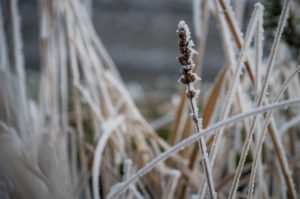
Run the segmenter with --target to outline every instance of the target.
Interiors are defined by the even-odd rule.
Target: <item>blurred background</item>
[[[181,86],[176,82],[179,77],[179,66],[177,62],[176,56],[178,56],[177,37],[176,31],[179,20],[185,20],[192,30],[192,38],[196,43],[196,38],[193,29],[193,1],[177,0],[154,0],[150,1],[144,0],[92,0],[90,1],[84,1],[90,9],[90,14],[93,20],[96,30],[110,55],[116,64],[131,94],[137,102],[141,101],[144,103],[157,103],[169,102],[174,94],[178,94],[178,88]],[[22,29],[24,41],[26,67],[32,78],[27,78],[30,86],[35,86],[37,78],[35,74],[41,70],[39,56],[39,37],[38,2],[35,0],[28,0],[24,1],[20,1],[20,9],[22,21]],[[212,82],[218,71],[225,63],[223,48],[219,36],[218,28],[213,17],[211,17],[209,27],[203,63],[201,89],[205,93],[208,84]],[[255,2],[255,0],[244,1],[244,15],[236,17],[244,22],[240,24],[247,24]],[[233,0],[234,3],[240,0]]]

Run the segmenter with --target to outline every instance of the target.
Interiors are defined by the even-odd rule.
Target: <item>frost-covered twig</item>
[[[222,37],[224,43],[223,45],[224,51],[230,67],[232,74],[234,73],[234,68],[232,67],[236,66],[235,53],[233,44],[229,31],[228,26],[225,21],[224,15],[220,10],[220,6],[217,0],[214,0],[214,7],[216,15],[216,19],[220,25],[221,38]],[[200,199],[205,198],[205,195],[207,186],[206,182],[202,182],[201,188],[200,188],[198,192],[199,196]],[[225,109],[224,107],[222,114],[221,112],[221,116],[220,120],[222,120],[226,119],[226,118],[229,113],[225,113]],[[211,166],[212,165],[214,165],[214,161],[215,159],[211,152],[209,157]],[[225,100],[225,104],[230,102],[228,98]],[[223,130],[221,130],[220,134],[222,134]],[[217,138],[214,138],[214,142],[215,140]]]
[[[219,133],[215,131],[226,126],[228,126],[233,123],[236,123],[246,118],[272,110],[280,109],[286,107],[300,104],[300,98],[295,98],[297,99],[287,100],[277,103],[261,107],[251,111],[244,113],[236,115],[226,120],[213,125],[207,128],[202,130],[201,134],[195,134],[185,139],[161,154],[154,159],[149,162],[149,163],[139,170],[129,179],[120,186],[118,190],[111,194],[110,198],[115,198],[121,194],[125,190],[133,183],[137,181],[141,177],[152,170],[157,164],[165,160],[175,153],[179,151],[184,149],[184,147],[188,146],[193,143],[200,139],[198,137],[206,136],[216,133]]]
[[[195,65],[193,61],[193,55],[197,53],[193,48],[194,45],[190,35],[190,31],[187,25],[184,21],[179,21],[177,32],[179,37],[179,49],[182,55],[182,56],[178,58],[180,64],[182,65],[181,68],[182,75],[179,81],[186,86],[186,95],[188,99],[190,104],[191,114],[192,121],[194,122],[196,128],[196,132],[200,135],[201,127],[201,120],[198,115],[198,109],[196,100],[201,90],[194,90],[194,82],[201,79],[195,74],[197,73],[193,73],[193,69]],[[216,195],[214,187],[212,173],[212,169],[209,163],[205,141],[202,136],[199,140],[199,147],[201,151],[203,158],[204,158],[203,165],[208,183],[209,189],[210,194],[212,199],[216,198]]]
[[[261,15],[262,11],[262,7],[260,4],[256,4],[255,9],[250,20],[247,32],[245,38],[245,42],[242,48],[238,59],[236,63],[236,66],[232,82],[231,83],[229,91],[227,94],[226,101],[225,99],[224,109],[221,115],[220,121],[226,119],[229,114],[231,105],[232,103],[234,94],[238,85],[240,74],[244,59],[246,55],[246,51],[248,48],[250,44],[254,31],[255,24]],[[221,142],[223,131],[225,129],[220,129],[220,130],[214,139],[213,145],[212,148],[210,155],[210,163],[213,164]],[[218,4],[219,3],[215,2],[216,7],[218,8]],[[230,58],[234,55],[229,55]],[[221,17],[220,20],[222,19]]]
[[[100,198],[99,193],[99,187],[100,189],[99,182],[100,168],[101,164],[102,154],[104,150],[104,148],[107,142],[111,135],[119,125],[123,122],[124,118],[125,117],[119,116],[117,118],[110,120],[107,121],[107,123],[103,124],[103,127],[104,131],[101,137],[100,137],[96,146],[93,164],[92,169],[92,178],[93,194],[95,199],[99,199]]]
[[[224,43],[224,48],[226,53],[226,57],[228,60],[230,67],[230,69],[233,75],[233,80],[231,83],[230,88],[224,103],[224,108],[221,114],[220,121],[225,120],[228,116],[230,112],[230,108],[233,102],[234,93],[237,92],[237,96],[238,100],[241,98],[240,86],[237,82],[239,81],[240,72],[242,67],[243,61],[245,59],[247,50],[250,43],[252,39],[252,35],[254,34],[254,28],[257,20],[259,20],[259,12],[261,9],[261,7],[257,6],[252,15],[248,28],[245,39],[245,44],[242,48],[237,61],[235,59],[235,53],[234,48],[231,37],[229,33],[229,28],[227,23],[226,25],[224,13],[220,11],[220,5],[218,1],[214,0],[214,4],[216,12],[216,17],[220,25],[221,29],[221,35],[223,39]],[[218,151],[220,147],[220,143],[223,133],[224,129],[220,129],[220,133],[217,134],[214,138],[213,144],[209,158],[210,158],[210,164],[214,166],[215,159]],[[199,192],[200,198],[204,198],[204,194],[206,189],[206,185],[204,181]]]
[[[263,18],[261,17],[258,22],[257,25],[256,29],[255,42],[255,83],[256,93],[256,97],[258,97],[259,92],[261,88],[261,77],[260,72],[262,64],[263,52],[263,43],[264,35],[263,22]]]
[[[232,82],[231,83],[225,102],[224,107],[224,109],[221,116],[220,121],[224,120],[229,114],[233,99],[234,94],[238,85],[239,85],[239,78],[241,73],[242,67],[246,54],[247,48],[248,50],[253,35],[255,30],[255,23],[258,21],[259,17],[262,17],[262,12],[263,8],[261,4],[257,3],[255,6],[255,9],[250,20],[247,32],[245,37],[245,41],[240,53],[239,57],[237,61],[235,70]],[[221,132],[217,134],[214,140],[214,141],[210,155],[210,161],[213,163],[219,148],[223,132],[223,129],[220,129]]]
[[[176,186],[177,186],[181,175],[180,171],[173,169],[169,171],[168,170],[169,177],[170,175],[167,186],[165,187],[163,197],[161,198],[170,199],[174,198],[174,195],[176,190]]]
[[[269,111],[271,112],[268,112],[265,120],[263,130],[258,142],[258,144],[255,152],[254,159],[252,166],[249,184],[248,194],[248,198],[253,198],[253,194],[255,181],[256,171],[258,163],[259,157],[260,151],[261,153],[262,146],[267,130],[273,111]],[[282,85],[278,93],[273,101],[273,103],[277,103],[279,99],[282,94],[287,88],[288,83],[298,74],[300,70],[300,66],[297,67],[297,68]],[[287,176],[288,180],[288,187],[291,187],[292,196],[296,199],[296,192],[294,186],[293,188],[292,176],[290,175],[291,176]],[[282,158],[284,159],[285,164],[284,164],[288,171],[288,165],[287,160],[283,154]],[[286,173],[290,174],[290,171]],[[278,134],[277,137],[279,136]]]
[[[242,35],[243,35],[238,25],[238,22],[234,14],[234,12],[228,1],[223,0],[219,0],[223,13],[224,11],[225,18],[228,24],[228,26],[230,30],[237,47],[238,47],[239,50],[241,50],[244,42],[243,39]],[[245,63],[247,71],[252,82],[254,82],[254,76],[249,60],[246,59],[246,63]]]
[[[281,16],[279,22],[275,37],[271,51],[268,62],[267,68],[266,75],[264,79],[263,85],[260,96],[258,100],[257,105],[259,107],[263,104],[267,90],[272,69],[273,69],[275,59],[274,59],[277,52],[279,43],[285,23],[288,16],[288,12],[289,4],[290,0],[286,0],[283,7]],[[242,150],[241,156],[233,182],[229,195],[229,198],[233,199],[235,196],[238,187],[239,179],[241,175],[244,163],[246,159],[251,142],[252,138],[255,128],[257,119],[255,116],[251,124],[250,131],[246,138],[245,143]]]

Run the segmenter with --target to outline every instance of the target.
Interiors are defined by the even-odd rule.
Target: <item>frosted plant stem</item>
[[[169,173],[170,177],[169,177],[170,179],[167,186],[166,187],[164,191],[166,193],[164,193],[162,198],[167,199],[172,199],[174,198],[174,194],[176,189],[175,189],[178,184],[178,183],[180,176],[180,171],[172,169]]]
[[[262,8],[261,4],[258,3],[255,5],[255,9],[250,20],[247,32],[245,38],[245,42],[242,48],[239,56],[231,85],[225,101],[224,109],[221,116],[220,121],[224,120],[229,114],[233,99],[234,94],[239,83],[239,79],[241,71],[245,56],[246,56],[246,51],[248,48],[250,44],[255,28],[255,22],[257,22],[258,18],[262,16],[262,12],[263,6]],[[220,129],[220,132],[215,136],[210,156],[210,160],[212,164],[213,165],[217,152],[218,152],[224,129]]]
[[[218,22],[220,25],[221,35],[224,42],[223,49],[224,47],[224,52],[226,52],[226,57],[229,63],[230,68],[233,75],[234,71],[233,66],[237,65],[236,64],[235,59],[235,54],[231,40],[228,28],[224,18],[224,14],[221,12],[220,11],[220,7],[218,2],[216,1],[218,0],[214,0],[214,7],[216,15],[216,18]],[[198,192],[198,195],[200,199],[204,198],[206,195],[206,191],[207,185],[206,181],[203,181],[200,188]],[[210,158],[210,162],[213,166],[214,163],[214,159],[213,162]],[[210,157],[211,159],[211,155],[210,153]],[[222,115],[221,118],[222,120]]]
[[[112,59],[109,55],[102,42],[100,38],[98,37],[95,29],[91,22],[90,17],[85,9],[82,9],[81,5],[80,5],[79,1],[70,1],[71,4],[74,9],[76,14],[78,15],[82,15],[81,18],[83,21],[82,25],[85,25],[85,29],[87,29],[91,34],[91,38],[96,46],[96,50],[98,51],[101,58],[103,58],[103,60],[105,63],[119,80],[120,81],[122,82],[121,77]]]
[[[260,73],[261,63],[263,55],[263,31],[264,33],[263,26],[263,18],[260,18],[257,25],[255,39],[255,77],[256,99],[259,95],[259,92],[261,88],[261,80]]]
[[[276,31],[275,38],[272,46],[271,51],[269,58],[267,67],[266,76],[264,79],[263,86],[258,102],[257,107],[260,107],[264,101],[270,76],[272,70],[274,65],[274,59],[277,52],[279,43],[285,23],[288,16],[288,12],[289,4],[290,0],[285,0],[282,12],[279,21],[278,27]],[[235,195],[238,187],[239,179],[241,175],[244,163],[246,159],[251,142],[252,138],[254,132],[257,119],[257,117],[254,117],[251,125],[250,132],[247,136],[242,151],[240,160],[234,178],[232,185],[230,190],[229,197],[231,199],[235,198]]]
[[[103,150],[104,152],[104,147],[105,147],[108,140],[112,134],[119,126],[124,120],[124,118],[123,116],[119,116],[112,122],[106,122],[109,124],[105,125],[104,123],[104,131],[98,141],[96,147],[94,155],[94,159],[92,167],[92,181],[93,195],[95,199],[100,199],[99,190],[100,192],[99,179],[100,171],[102,156]]]
[[[265,112],[272,110],[278,109],[300,104],[300,98],[295,98],[297,99],[287,100],[277,103],[261,107],[251,111],[244,113],[236,115],[226,120],[213,125],[205,129],[203,129],[201,133],[190,136],[169,149],[158,156],[152,160],[139,170],[120,186],[120,188],[113,193],[109,198],[116,198],[133,183],[137,181],[141,177],[150,171],[159,163],[165,160],[185,147],[199,140],[199,137],[203,136],[207,136],[219,132],[214,132],[217,130],[233,123],[236,123],[246,118]]]
[[[222,8],[222,11],[224,11],[225,16],[232,33],[234,38],[236,41],[237,45],[239,49],[241,48],[243,43],[242,34],[240,30],[238,25],[238,21],[236,19],[234,15],[234,11],[233,11],[231,6],[226,2],[223,0],[219,0],[219,2]]]
[[[224,11],[225,18],[227,22],[229,28],[231,32],[233,38],[239,50],[241,50],[242,47],[244,42],[243,39],[241,30],[239,29],[238,22],[234,14],[234,12],[232,8],[229,4],[228,1],[226,2],[223,0],[219,0],[222,10],[223,13]],[[252,71],[252,69],[250,65],[250,63],[246,58],[246,62],[245,64],[250,78],[252,83],[254,83],[254,75]]]
[[[258,145],[255,152],[254,159],[252,166],[251,174],[250,177],[248,193],[248,197],[249,199],[253,198],[254,187],[256,174],[257,164],[258,166],[259,155],[261,151],[262,146],[267,130],[273,111],[268,112],[268,113],[264,123],[264,125],[262,133],[259,139]],[[288,83],[297,75],[300,70],[300,66],[297,67],[297,68],[289,77],[283,84],[280,89],[273,102],[274,103],[278,102],[279,99],[282,94],[287,88]],[[287,185],[292,193],[291,196],[296,199],[297,198],[296,193],[295,187],[293,186],[293,182],[292,177],[288,171],[288,181]],[[282,151],[282,158],[284,162],[284,166],[288,169],[288,163],[286,157]],[[277,140],[280,140],[279,135],[275,134]],[[282,149],[281,146],[280,149]]]
[[[255,98],[254,102],[257,102],[257,100],[259,97],[259,93],[261,89],[261,84],[260,69],[262,66],[261,61],[262,63],[263,41],[263,31],[264,33],[263,26],[263,18],[259,18],[261,19],[259,20],[256,28],[255,43],[255,89]],[[259,173],[261,190],[265,191],[265,183],[263,177],[262,178],[263,174],[262,172],[263,170],[261,160],[259,162],[259,170],[258,168]],[[256,123],[257,135],[260,135],[261,133],[260,131],[261,127],[261,123],[259,120],[257,124]],[[252,150],[252,153],[254,153],[254,150]]]
[[[232,83],[231,83],[229,91],[225,100],[225,103],[223,111],[221,114],[220,121],[222,121],[228,117],[232,103],[235,91],[237,90],[237,86],[238,84],[241,71],[244,60],[246,56],[246,51],[249,47],[252,38],[254,34],[256,21],[257,22],[262,16],[262,12],[263,8],[260,4],[256,4],[249,23],[246,34],[244,43],[241,50],[238,60],[235,63],[233,58],[234,54],[233,52],[231,53],[228,52],[228,57],[231,63],[231,64],[235,64],[236,66],[233,77]],[[225,129],[220,129],[220,133],[219,131],[214,138],[212,147],[211,152],[209,157],[210,159],[210,164],[213,165],[222,139],[223,131]],[[206,188],[206,184],[204,184],[201,188],[201,199],[202,197],[203,199]],[[224,16],[220,14],[217,19],[221,22],[220,23],[224,24]],[[215,1],[215,5],[217,9],[218,11],[219,9],[219,5],[217,1]],[[228,36],[226,29],[224,33],[224,37]],[[226,45],[230,45],[228,41]]]
[[[203,157],[204,161],[202,161],[205,172],[206,178],[208,183],[209,191],[211,198],[215,199],[217,198],[214,186],[212,174],[212,169],[209,163],[209,161],[205,142],[204,137],[199,137],[199,141],[198,142],[201,153]],[[196,128],[196,133],[200,135],[201,126],[200,123],[198,116],[194,121]],[[191,108],[192,115],[197,115],[196,111],[196,107],[194,107],[195,103],[193,103],[191,99],[189,99]],[[191,91],[189,83],[187,87],[188,91]]]
[[[199,135],[202,127],[202,125],[198,115],[198,109],[196,100],[201,90],[194,90],[194,82],[201,79],[193,72],[195,65],[193,61],[193,55],[198,53],[193,49],[194,45],[190,35],[191,35],[190,31],[187,25],[184,21],[180,21],[178,25],[177,33],[178,33],[179,40],[178,45],[179,43],[179,48],[181,55],[178,60],[181,65],[181,72],[182,74],[180,78],[180,82],[186,86],[186,95],[189,101],[190,105],[191,118],[196,128],[197,135],[198,133]],[[212,168],[209,163],[208,157],[205,140],[203,137],[200,137],[198,142],[202,155],[204,159],[203,164],[207,181],[208,181],[209,191],[211,198],[216,199],[216,195],[213,182],[212,172]]]

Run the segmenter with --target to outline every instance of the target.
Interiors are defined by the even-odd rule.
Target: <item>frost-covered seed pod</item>
[[[189,99],[193,98],[194,96],[195,98],[196,92],[191,90],[189,92],[188,90],[186,94]]]

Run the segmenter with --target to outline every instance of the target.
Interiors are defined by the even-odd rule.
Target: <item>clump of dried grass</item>
[[[299,69],[292,60],[287,60],[280,48],[280,38],[287,18],[290,0],[284,2],[273,45],[267,63],[263,59],[263,6],[256,4],[245,35],[242,34],[232,7],[225,0],[206,1],[195,0],[195,24],[198,40],[195,47],[198,52],[194,65],[189,31],[184,22],[180,22],[178,31],[182,56],[179,60],[182,65],[182,83],[186,84],[187,92],[182,92],[173,123],[173,132],[167,140],[160,138],[139,112],[128,92],[113,62],[96,33],[88,13],[90,2],[83,4],[80,0],[66,1],[40,0],[40,35],[42,62],[43,69],[40,76],[38,99],[33,99],[28,96],[25,82],[26,78],[17,1],[0,1],[0,73],[1,77],[0,96],[0,198],[173,198],[206,197],[208,181],[209,197],[216,198],[216,191],[219,198],[287,198],[296,198],[300,191],[299,172],[297,167],[299,160],[299,139],[295,125],[299,119]],[[196,75],[201,69],[210,14],[217,20],[227,62],[216,79],[208,95],[202,98],[200,109],[203,115],[202,128],[197,109],[196,92],[193,85]],[[187,107],[190,102],[192,117],[197,134],[192,135],[191,122]],[[243,7],[243,1],[236,1],[235,10]],[[12,27],[7,31],[2,27]],[[251,43],[253,36],[256,42]],[[282,126],[280,133],[278,127]],[[192,144],[198,141],[198,145]]]

